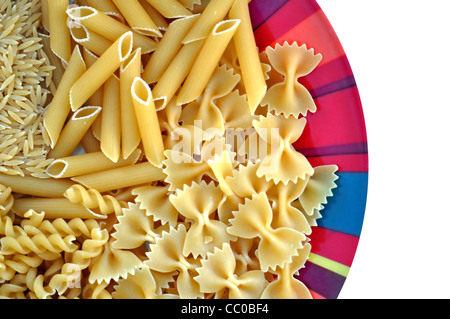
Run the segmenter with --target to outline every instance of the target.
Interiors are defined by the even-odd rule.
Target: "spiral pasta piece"
[[[5,216],[10,210],[14,202],[14,198],[12,195],[12,189],[9,187],[7,187],[2,184],[0,184],[0,216]]]
[[[17,228],[13,226],[13,221],[11,217],[7,215],[11,209],[14,202],[14,198],[12,194],[12,189],[1,184],[0,185],[0,237],[7,235],[14,235],[17,229]]]
[[[0,252],[5,255],[9,255],[18,253],[23,254],[27,254],[33,252],[39,254],[47,252],[57,253],[66,252],[73,252],[78,249],[77,245],[72,242],[77,238],[71,235],[63,237],[58,234],[52,234],[48,236],[42,233],[30,237],[27,235],[21,235],[15,238],[13,237],[3,237],[0,241],[2,247]]]
[[[39,267],[42,263],[44,259],[33,253],[28,255],[22,255],[18,254],[14,255],[4,256],[0,253],[0,282],[4,281],[8,281],[12,279],[16,274],[26,274],[30,269]]]
[[[44,275],[38,273],[37,267],[29,270],[26,275],[26,283],[27,287],[30,291],[29,294],[33,296],[29,297],[34,297],[38,299],[47,299],[55,293],[54,289],[45,285],[44,280],[45,279]]]
[[[94,228],[91,233],[91,238],[84,241],[81,249],[74,252],[72,256],[72,260],[62,266],[61,273],[53,276],[49,282],[49,286],[55,289],[61,295],[69,288],[77,287],[81,281],[82,271],[90,266],[92,260],[103,252],[103,246],[108,242],[109,236],[107,230],[102,230],[99,228]]]
[[[64,195],[65,197],[75,204],[82,204],[87,208],[93,210],[99,210],[101,214],[107,215],[113,213],[117,215],[122,215],[122,209],[125,205],[124,203],[120,202],[111,195],[103,195],[98,191],[94,189],[87,189],[81,185],[76,184],[67,189]]]
[[[25,232],[28,234],[34,235],[39,233],[54,234],[58,234],[63,237],[70,235],[77,237],[84,236],[90,239],[92,230],[95,228],[100,228],[99,222],[94,219],[87,219],[75,218],[68,221],[64,219],[60,218],[51,221],[49,220],[44,220],[45,213],[38,213],[30,209],[24,216],[26,219],[22,220],[21,225]]]
[[[1,285],[0,286],[0,299],[16,299],[16,295],[23,294],[23,292],[27,289],[24,286],[16,283],[13,283],[9,282],[11,283],[5,283]]]

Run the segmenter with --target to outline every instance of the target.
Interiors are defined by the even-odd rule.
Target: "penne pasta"
[[[145,0],[139,0],[140,3],[146,12],[155,23],[158,27],[159,30],[167,30],[169,24],[163,16],[155,9]]]
[[[55,71],[54,69],[52,75],[52,80],[54,84],[55,84],[57,88],[60,84],[62,78],[65,71],[65,67],[62,62],[60,58],[58,58],[52,50],[50,44],[50,36],[45,34],[39,34],[39,35],[42,39],[43,49],[48,58],[51,65],[55,67]]]
[[[171,19],[184,17],[192,15],[192,13],[188,10],[176,0],[163,0],[165,1],[157,0],[147,0],[149,4],[159,12],[165,17]]]
[[[70,91],[70,97],[71,107],[73,111],[77,110],[107,81],[127,58],[132,52],[133,35],[131,32],[127,32],[117,39],[113,44],[92,66],[88,68],[86,72],[75,82]]]
[[[140,4],[138,0],[112,0],[132,29],[137,32],[148,36],[161,37],[163,36],[155,23]]]
[[[50,219],[55,219],[59,218],[66,219],[72,219],[76,218],[85,219],[105,219],[106,215],[100,215],[87,208],[81,204],[75,204],[64,198],[22,198],[14,201],[14,203],[11,209],[14,213],[21,217],[24,217],[26,212],[33,210],[37,212],[45,212],[45,218]]]
[[[240,20],[227,20],[221,22],[216,25],[211,34],[207,39],[178,95],[177,104],[185,104],[193,101],[199,97],[203,92],[207,84],[218,65],[220,59],[240,24]]]
[[[107,170],[130,165],[136,163],[141,154],[141,150],[137,149],[126,159],[120,158],[117,162],[113,162],[100,151],[91,153],[82,154],[61,158],[56,160],[46,168],[46,173],[51,177],[57,179],[67,178],[94,173]]]
[[[127,187],[164,180],[167,176],[162,169],[155,166],[148,162],[135,164],[109,170],[75,177],[72,180],[79,183],[88,188],[95,189],[100,192],[104,192]]]
[[[164,145],[158,118],[153,99],[151,90],[147,83],[138,76],[134,81],[131,88],[134,107],[141,136],[145,155],[146,155],[148,161],[157,167],[162,167],[162,162],[164,158]]]
[[[77,22],[72,22],[69,27],[72,38],[75,42],[98,56],[100,56],[112,45],[111,41],[88,29],[81,24]]]
[[[50,31],[49,20],[49,5],[48,1],[50,0],[40,0],[41,5],[42,19],[41,17],[42,22],[42,26],[43,26],[45,30]]]
[[[67,10],[68,16],[73,20],[83,25],[88,29],[93,31],[105,38],[113,42],[119,39],[124,33],[131,32],[133,33],[133,43],[134,49],[141,47],[144,54],[146,53],[153,52],[157,46],[156,42],[150,38],[141,34],[134,32],[131,28],[100,11],[91,7],[74,7]]]
[[[294,146],[305,133],[307,111],[314,112],[317,106],[304,104],[312,94],[296,81],[309,74],[320,63],[321,55],[303,44],[274,43],[259,54],[250,15],[264,9],[264,0],[250,10],[246,0],[0,0],[0,10],[5,18],[0,24],[0,69],[4,74],[0,79],[0,177],[0,298],[32,299],[159,298],[201,299],[266,298],[302,299],[314,296],[295,274],[305,265],[312,250],[308,239],[338,183],[337,165],[314,165]]]
[[[86,72],[86,67],[79,46],[76,46],[66,69],[61,79],[61,81],[51,103],[47,108],[44,118],[44,127],[45,127],[51,142],[51,147],[54,148],[57,143],[63,128],[71,109],[70,104],[69,92],[72,85]]]
[[[103,103],[104,85],[102,85],[88,100],[88,105],[92,105],[99,106],[103,107]],[[97,140],[100,141],[101,134],[101,130],[102,114],[100,113],[95,120],[91,127],[91,131]],[[83,55],[87,68],[90,68],[98,59],[98,57],[90,51],[84,47],[83,51]]]
[[[123,24],[124,20],[118,8],[117,8],[112,0],[86,0],[87,5],[97,9],[102,12],[112,17]]]
[[[7,185],[11,188],[13,192],[26,195],[43,197],[48,198],[54,198],[63,197],[64,192],[74,184],[74,182],[70,180],[66,179],[62,179],[58,180],[37,178],[29,176],[22,176],[8,175],[0,173],[0,184]]]
[[[172,99],[181,86],[188,75],[195,61],[197,56],[203,47],[204,41],[197,41],[183,46],[154,87],[153,93],[156,109],[159,110],[163,109]]]
[[[107,80],[104,86],[103,107],[102,113],[101,132],[100,146],[102,151],[108,158],[114,162],[117,162],[120,156],[121,150],[121,128],[120,109],[121,105],[120,90],[120,80],[114,75]]]
[[[53,51],[64,63],[68,63],[70,59],[72,51],[71,37],[69,29],[67,25],[67,17],[65,12],[69,6],[69,0],[51,0],[51,6],[48,2],[48,22],[49,26],[50,38],[51,47]]]
[[[234,1],[235,0],[211,0],[206,7],[202,13],[200,18],[186,36],[183,41],[184,45],[185,44],[207,38],[216,25],[225,18],[231,7]]]
[[[87,0],[75,0],[75,3],[80,6],[89,6],[89,2],[88,4]]]
[[[200,15],[194,15],[176,20],[171,23],[151,57],[143,72],[142,77],[147,83],[154,83],[160,80],[161,76],[179,51],[182,46],[181,42],[189,30],[198,19]]]
[[[142,67],[141,58],[141,50],[137,49],[123,64],[120,69],[120,84],[121,128],[121,135],[122,157],[126,159],[133,152],[134,152],[141,142],[141,137],[133,104],[133,99],[131,89],[134,79],[140,76]]]
[[[80,143],[84,135],[90,127],[95,119],[98,115],[102,108],[97,106],[88,106],[81,108],[75,112],[65,126],[61,133],[59,140],[54,149],[51,150],[48,155],[49,158],[55,158],[55,159],[68,156],[72,154],[72,153]]]
[[[247,0],[235,0],[235,1],[229,13],[229,19],[239,19],[241,22],[240,26],[234,36],[234,41],[245,89],[251,112],[253,114],[267,92],[267,86],[264,73],[262,68],[258,50],[253,32]]]
[[[185,7],[190,10],[194,10],[193,9],[195,5],[199,5],[201,4],[201,0],[179,0],[180,3]]]
[[[80,142],[85,152],[88,153],[96,152],[101,150],[99,141],[94,135],[92,129],[92,125],[91,127],[86,133],[83,137],[83,138]],[[99,118],[97,117],[96,121]]]

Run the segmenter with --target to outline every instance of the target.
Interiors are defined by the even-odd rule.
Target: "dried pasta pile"
[[[70,6],[68,0],[0,1],[1,19],[0,40],[2,81],[1,124],[2,163],[0,177],[0,298],[118,298],[311,298],[309,289],[295,277],[308,258],[311,247],[308,239],[336,184],[336,166],[313,166],[291,145],[300,138],[307,123],[306,116],[317,111],[311,95],[297,80],[313,71],[323,58],[304,45],[286,43],[258,52],[252,30],[247,0],[80,0]],[[14,158],[20,150],[26,159],[32,155],[32,145],[43,147],[35,162]],[[26,164],[30,175],[19,168]]]
[[[38,33],[40,22],[39,0],[30,1],[26,0],[17,1],[1,0],[0,5],[0,158],[0,172],[9,175],[32,176],[40,178],[47,177],[45,169],[51,161],[47,160],[46,156],[49,150],[47,137],[42,122],[42,113],[51,95],[50,89],[52,85],[52,72],[55,67],[50,64],[43,46],[47,39],[43,39]]]

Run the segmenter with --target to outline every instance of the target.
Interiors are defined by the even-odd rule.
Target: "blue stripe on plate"
[[[318,226],[328,229],[341,232],[359,237],[361,233],[362,226],[364,218],[366,204],[368,183],[368,172],[337,172],[339,178],[336,182],[337,186],[333,191],[334,196],[328,198],[328,204],[325,205],[325,209],[321,213],[323,217],[317,220]]]

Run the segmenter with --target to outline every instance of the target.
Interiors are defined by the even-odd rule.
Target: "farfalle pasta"
[[[130,204],[129,207],[124,209],[122,215],[117,217],[117,222],[114,226],[116,231],[111,236],[116,239],[112,244],[113,248],[122,249],[134,249],[140,247],[146,243],[154,243],[161,235],[164,230],[168,231],[168,227],[162,226],[155,222],[153,218],[147,215],[146,211],[139,208],[138,204]]]
[[[251,270],[238,275],[235,274],[236,270],[236,262],[231,248],[229,244],[225,242],[222,249],[215,248],[214,253],[209,253],[206,259],[201,261],[202,265],[197,271],[200,274],[194,278],[199,284],[201,292],[212,293],[227,294],[230,299],[252,299],[259,298],[267,284],[265,279],[264,272],[260,270]]]
[[[216,134],[223,135],[225,128],[224,118],[216,103],[216,100],[229,94],[236,86],[240,79],[240,75],[234,75],[232,70],[222,66],[216,68],[204,90],[201,101],[195,101],[190,103],[183,108],[180,119],[183,125],[196,125],[195,121],[200,121],[205,128],[206,134],[205,138],[208,139]]]
[[[268,299],[308,299],[311,297],[307,287],[301,282],[294,278],[294,274],[298,272],[299,269],[303,267],[307,259],[311,249],[311,245],[307,243],[300,249],[296,255],[292,257],[292,263],[287,265],[284,267],[279,267],[273,272],[277,275],[275,280],[267,285],[262,293],[261,298]]]
[[[303,180],[314,173],[314,169],[304,155],[296,151],[292,145],[295,141],[299,139],[307,123],[305,118],[298,119],[292,116],[286,118],[273,115],[269,113],[266,117],[260,116],[259,120],[254,120],[253,124],[260,138],[264,140],[268,145],[268,155],[263,158],[257,173],[260,176],[265,176],[267,180],[272,180],[276,183]]]
[[[147,216],[152,216],[155,221],[164,225],[168,224],[173,227],[177,226],[179,212],[172,204],[169,198],[171,194],[169,191],[169,186],[149,185],[135,188],[131,191],[136,197],[135,201],[139,206],[140,209],[145,210]]]
[[[183,251],[187,233],[186,227],[184,224],[180,224],[177,229],[171,228],[169,232],[165,232],[161,237],[157,239],[155,244],[150,245],[150,250],[147,254],[148,260],[144,261],[144,264],[153,270],[164,273],[171,273],[175,271],[177,288],[180,298],[200,298],[202,294],[199,289],[198,284],[194,279],[198,265],[198,260],[184,256]]]
[[[204,181],[199,184],[194,183],[190,186],[185,187],[183,190],[178,190],[175,195],[171,195],[170,200],[173,205],[186,219],[186,221],[189,225],[183,247],[183,254],[186,256],[192,254],[196,259],[199,255],[203,257],[214,248],[233,239],[233,238],[226,229],[227,225],[215,218],[216,211],[223,197],[223,193],[220,188],[213,183],[206,184]],[[208,202],[202,199],[208,197]]]
[[[296,249],[301,248],[306,238],[305,234],[288,227],[283,227],[273,228],[271,225],[273,217],[273,212],[266,194],[262,193],[253,195],[251,199],[247,199],[244,204],[240,206],[238,211],[233,212],[234,216],[230,221],[230,225],[227,230],[229,234],[244,238],[252,238],[259,237],[260,241],[258,248],[258,258],[261,264],[261,268],[265,273],[269,268],[274,269],[278,266],[282,267],[291,261],[291,257],[295,255]]]
[[[298,78],[306,76],[313,71],[322,60],[322,54],[315,54],[313,49],[307,50],[306,45],[300,46],[296,43],[291,44],[285,43],[282,45],[276,43],[275,48],[267,48],[265,51],[271,67],[284,77],[284,81],[277,83],[269,88],[261,103],[268,106],[269,111],[274,111],[277,116],[281,114],[287,117],[291,115],[298,117],[300,114],[306,116],[308,112],[315,113],[317,108],[311,95],[307,89],[298,82]]]
[[[1,79],[0,99],[0,298],[59,299],[127,299],[312,298],[308,288],[294,276],[305,266],[311,250],[309,239],[337,185],[338,167],[334,165],[314,166],[293,145],[303,135],[309,113],[319,112],[310,93],[297,80],[312,72],[322,60],[322,55],[298,42],[277,44],[273,47],[257,48],[252,31],[248,0],[215,0],[131,1],[126,5],[121,1],[61,0],[53,7],[48,0],[16,0],[14,9],[9,1],[0,0],[0,44]],[[36,76],[24,77],[20,69],[33,69]],[[29,94],[17,88],[26,83]]]

